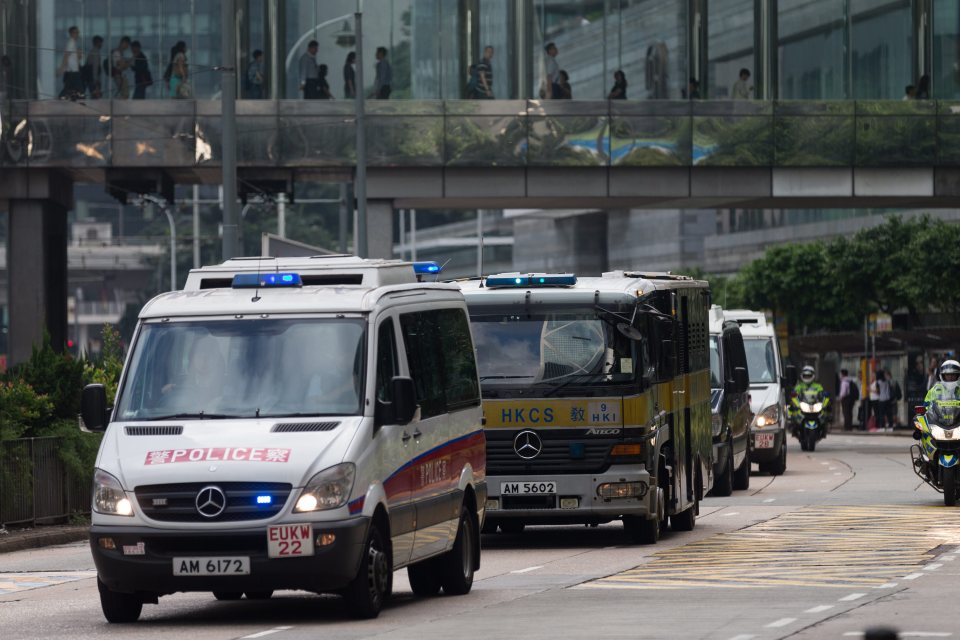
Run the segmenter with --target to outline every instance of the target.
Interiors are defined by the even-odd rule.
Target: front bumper
[[[585,475],[565,475],[555,474],[512,476],[491,476],[487,478],[489,490],[486,515],[487,522],[496,522],[504,520],[517,520],[537,524],[601,523],[617,519],[625,515],[647,517],[655,512],[656,490],[650,487],[651,476],[644,468],[613,466],[604,473]],[[641,482],[647,491],[642,497],[607,499],[597,496],[597,489],[603,483]],[[519,483],[523,482],[556,482],[557,493],[550,495],[501,495],[502,483]],[[568,502],[577,499],[576,507],[560,508],[564,499]],[[495,500],[497,508],[491,508]]]
[[[775,461],[780,457],[781,449],[785,445],[786,437],[786,430],[782,429],[777,429],[751,430],[750,437],[751,462],[757,462],[762,463]],[[756,447],[756,437],[758,433],[769,434],[774,434],[774,439],[773,446],[760,448]]]
[[[299,589],[317,592],[335,591],[347,585],[357,573],[369,526],[369,518],[357,517],[342,521],[313,523],[314,538],[321,533],[332,533],[336,535],[335,543],[322,547],[315,544],[315,555],[295,558],[268,558],[267,553],[267,534],[264,526],[233,530],[191,531],[158,529],[150,527],[125,527],[93,525],[90,532],[90,543],[99,578],[109,589],[121,592],[159,595],[191,591],[264,591],[282,589]],[[250,574],[237,576],[173,576],[173,558],[245,556],[250,557]],[[123,545],[135,546],[143,542],[144,555],[123,555]],[[113,538],[117,550],[108,550],[101,547],[98,540],[106,537]]]

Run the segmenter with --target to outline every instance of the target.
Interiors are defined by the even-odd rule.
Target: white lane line
[[[953,632],[931,632],[909,631],[899,633],[901,637],[915,637],[934,638],[951,637]]]
[[[836,471],[837,469],[837,467],[829,467],[828,470],[831,471]]]
[[[722,517],[726,517],[739,515],[739,512],[729,512],[721,514]]]
[[[763,500],[764,503],[770,503],[775,501],[777,499],[775,498],[768,498]]]
[[[840,476],[843,474],[840,472],[836,472],[832,475],[836,476]]]
[[[523,569],[511,571],[510,573],[515,574],[522,574],[533,571],[543,568],[543,565],[528,567]]]
[[[822,480],[819,482],[823,483],[827,483],[829,481],[827,480]]]
[[[957,558],[954,556],[942,556],[940,559],[940,560],[945,561],[953,561]]]
[[[923,576],[923,574],[921,573],[913,573],[903,577],[902,579],[907,580],[914,580],[918,578]]]
[[[795,492],[804,492],[807,490],[803,489],[796,489]]]
[[[283,626],[279,627],[241,637],[245,640],[248,639],[252,639],[259,638],[276,633],[283,631],[289,630],[293,628],[292,626]]]
[[[938,569],[944,566],[940,563],[934,563],[924,566],[923,569],[925,571],[933,571]]]
[[[830,463],[824,461],[819,464],[826,466],[830,464]]]
[[[865,633],[861,631],[854,631],[850,632],[846,632],[842,635],[845,637],[861,637],[865,636]]]
[[[818,605],[807,610],[803,613],[821,613],[831,609],[836,605]]]
[[[729,640],[750,640],[756,637],[755,635],[749,634],[742,634],[731,637]]]
[[[866,596],[866,593],[853,593],[839,599],[840,602],[851,602],[857,600]]]
[[[786,626],[791,624],[797,620],[796,618],[782,618],[764,626],[770,628],[778,628]]]
[[[875,589],[880,589],[893,588],[897,586],[898,586],[898,584],[893,582],[890,582],[879,585],[872,587]]]

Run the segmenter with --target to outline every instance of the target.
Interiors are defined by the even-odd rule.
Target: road
[[[396,575],[394,598],[376,621],[354,621],[345,616],[339,598],[284,591],[268,601],[217,602],[210,594],[179,594],[162,598],[159,606],[147,605],[136,625],[108,625],[101,616],[91,557],[84,543],[0,555],[0,638],[171,638],[171,634],[196,640],[269,637],[273,640],[375,637],[426,640],[436,638],[717,638],[723,640],[856,637],[871,625],[888,624],[904,632],[901,637],[960,637],[943,597],[952,598],[960,569],[960,509],[945,509],[941,497],[912,474],[907,451],[912,439],[894,436],[833,434],[812,453],[803,453],[793,440],[785,476],[753,475],[750,490],[704,501],[694,532],[668,534],[655,546],[628,546],[619,523],[597,527],[536,527],[518,535],[484,535],[483,565],[469,596],[420,599],[411,594],[403,570]]]

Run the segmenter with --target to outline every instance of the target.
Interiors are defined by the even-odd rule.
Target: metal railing
[[[71,473],[59,455],[60,437],[43,437],[0,441],[0,526],[11,525],[32,525],[65,521],[72,515],[90,513],[91,487],[88,480],[82,479]]]
[[[960,101],[555,101],[521,100],[373,101],[367,105],[366,146],[369,167],[667,167],[716,166],[741,167],[960,167]],[[0,146],[0,165],[30,167],[217,167],[221,159],[221,126],[218,101],[100,101],[77,103],[62,101],[16,101],[11,104],[5,138]],[[350,168],[356,161],[355,113],[350,101],[250,101],[237,102],[237,156],[240,167]]]

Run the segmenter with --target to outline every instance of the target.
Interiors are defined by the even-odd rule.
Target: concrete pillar
[[[392,200],[368,200],[367,209],[367,234],[368,258],[392,258],[393,242],[394,208]]]
[[[9,205],[8,248],[8,277],[10,320],[9,332],[10,364],[17,364],[28,360],[33,346],[42,340],[44,329],[49,333],[52,346],[58,351],[63,349],[67,338],[67,208],[50,200],[32,200],[10,199]]]

